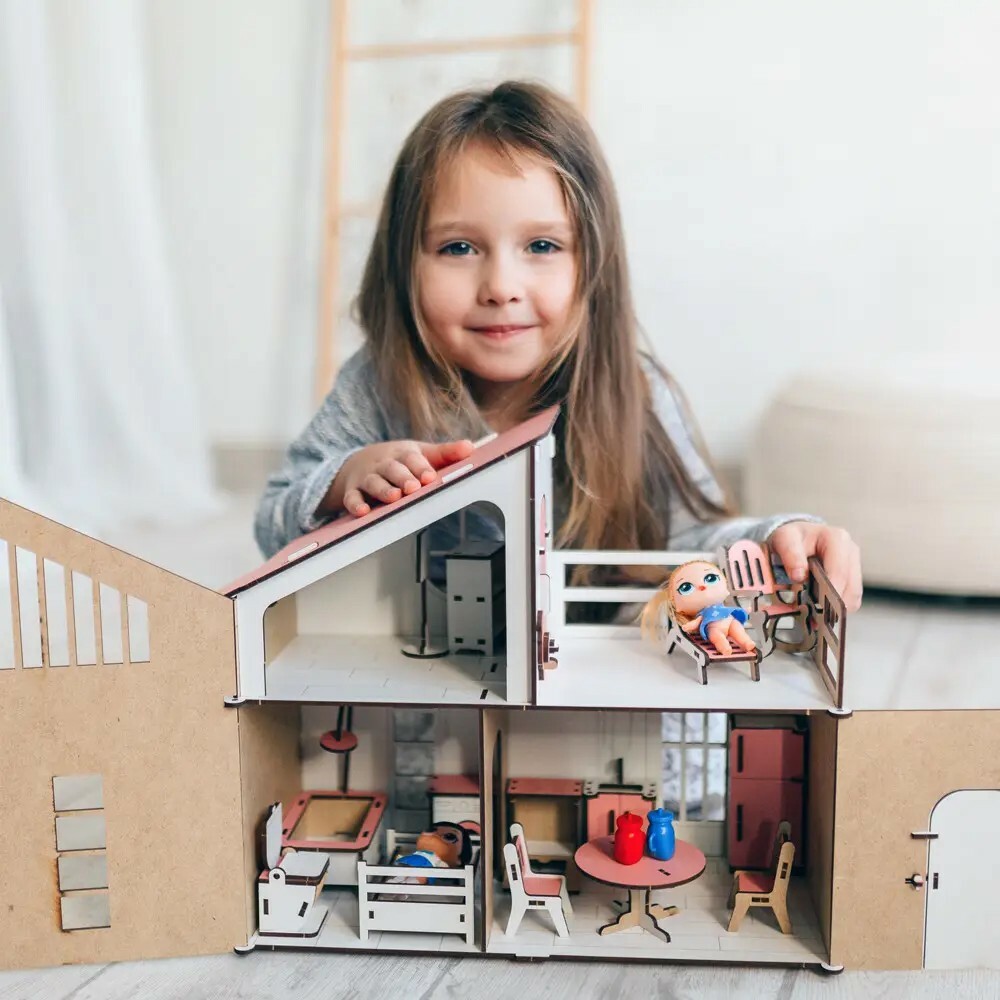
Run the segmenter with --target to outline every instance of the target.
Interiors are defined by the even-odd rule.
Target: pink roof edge
[[[434,481],[421,489],[390,504],[376,506],[365,516],[356,518],[344,513],[332,521],[294,540],[261,565],[219,590],[224,595],[232,597],[300,562],[326,550],[343,539],[365,529],[412,504],[417,503],[437,491],[467,480],[483,469],[535,443],[552,430],[559,407],[551,407],[481,445],[467,458],[439,470],[439,475]],[[450,481],[444,481],[448,475],[471,464],[469,472]]]

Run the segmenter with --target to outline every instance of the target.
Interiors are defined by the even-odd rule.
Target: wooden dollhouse
[[[0,501],[0,729],[4,733],[0,833],[14,862],[0,903],[0,929],[6,966],[36,966],[286,947],[773,964],[835,969],[997,966],[995,890],[979,869],[1000,828],[1000,679],[976,668],[961,639],[924,657],[925,683],[895,685],[877,660],[849,660],[843,605],[814,560],[808,585],[784,615],[760,578],[741,582],[734,562],[726,566],[733,592],[744,592],[765,655],[749,664],[698,656],[666,622],[658,644],[641,639],[637,624],[575,624],[565,610],[575,603],[642,604],[654,588],[573,586],[574,565],[672,566],[718,553],[561,551],[552,548],[553,411],[486,442],[428,486],[361,519],[339,517],[216,593],[5,501]],[[624,872],[606,852],[618,818],[664,806],[676,813],[677,858]],[[434,525],[474,510],[493,519],[499,539],[492,543],[464,539],[450,552],[431,552]],[[431,827],[469,841],[470,857],[455,867],[411,868],[419,835]]]

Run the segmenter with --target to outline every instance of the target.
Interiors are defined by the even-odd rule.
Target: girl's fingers
[[[781,527],[774,531],[770,540],[773,551],[777,555],[790,579],[795,582],[802,582],[806,578],[808,569],[807,558],[802,531],[798,524],[789,524]]]
[[[343,503],[345,509],[351,514],[357,517],[363,516],[370,512],[370,506],[364,499],[361,493],[358,489],[350,489],[345,492]]]
[[[422,486],[431,482],[437,477],[433,467],[421,451],[413,449],[401,456],[400,461],[407,466],[412,474]]]
[[[378,471],[386,481],[400,488],[403,494],[409,494],[420,488],[421,483],[414,475],[410,468],[402,462],[390,459],[379,464]]]
[[[853,541],[848,577],[842,596],[845,603],[846,611],[853,612],[859,610],[862,601],[863,585],[860,551],[859,547]]]
[[[474,444],[467,438],[459,441],[447,442],[439,444],[424,442],[420,442],[420,449],[428,461],[435,469],[440,468],[467,457],[474,451]]]
[[[361,488],[370,496],[385,503],[390,503],[402,497],[402,491],[377,473],[372,472],[366,475],[361,484]]]
[[[849,605],[847,598],[852,579],[852,567],[853,551],[856,547],[849,535],[844,529],[825,527],[817,538],[816,551],[821,559],[825,571],[832,585],[845,601],[845,605]]]

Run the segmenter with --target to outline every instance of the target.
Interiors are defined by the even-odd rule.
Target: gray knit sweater
[[[322,525],[315,511],[346,458],[369,444],[414,437],[409,428],[383,405],[377,394],[374,366],[367,347],[363,347],[342,366],[332,390],[307,427],[289,447],[283,468],[270,477],[255,516],[255,537],[266,558],[302,534]],[[686,551],[715,551],[717,547],[745,537],[763,541],[779,526],[791,520],[819,520],[807,514],[781,514],[765,518],[737,517],[709,523],[699,522],[674,495],[668,498],[671,533],[668,549]],[[677,398],[655,366],[645,358],[642,365],[650,382],[655,410],[698,487],[713,500],[722,500],[722,490],[699,453]],[[466,533],[469,538],[502,539],[502,530],[486,508],[467,512]],[[450,549],[458,540],[458,515],[440,521],[432,531],[431,550]],[[557,528],[568,498],[556,492],[554,514]],[[474,438],[485,432],[472,426],[463,433]],[[431,577],[439,576],[432,564]]]

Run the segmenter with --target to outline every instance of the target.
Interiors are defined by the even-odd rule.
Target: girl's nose
[[[524,298],[523,284],[516,263],[508,259],[504,255],[498,254],[487,260],[483,272],[479,295],[481,304],[501,306],[520,301]]]
[[[703,592],[706,588],[706,586],[704,585],[698,585],[698,589]]]

